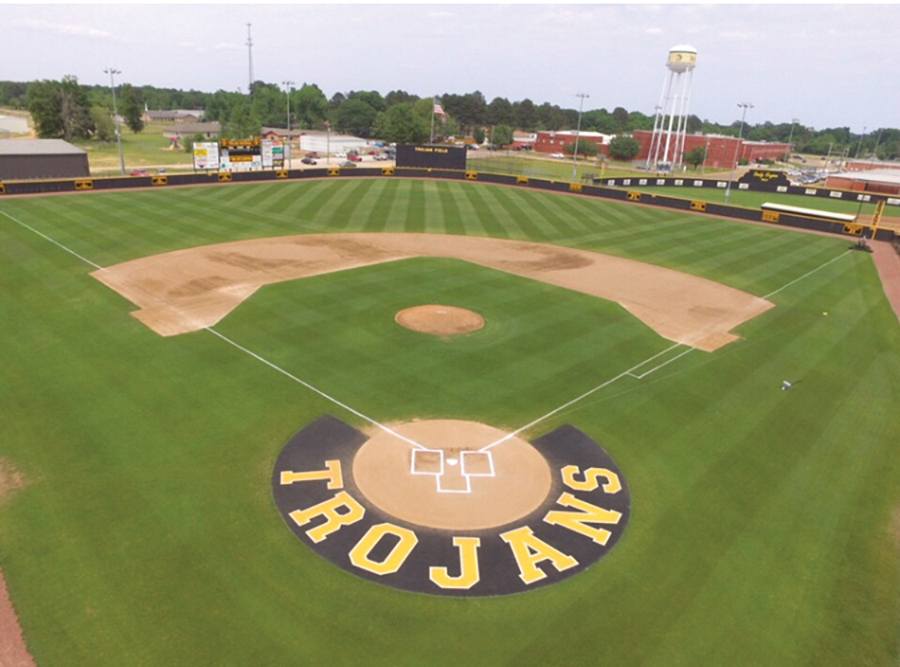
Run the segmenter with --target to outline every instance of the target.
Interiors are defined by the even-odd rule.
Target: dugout
[[[56,178],[90,178],[90,173],[87,155],[85,151],[61,139],[2,139],[0,143],[0,181],[7,180],[51,179]]]

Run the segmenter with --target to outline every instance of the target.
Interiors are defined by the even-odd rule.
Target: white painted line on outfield
[[[668,348],[631,367],[627,370],[599,385],[553,410],[518,429],[508,434],[502,438],[482,448],[477,451],[486,451],[512,438],[517,436],[524,431],[548,419],[558,413],[624,377],[628,376],[634,370],[680,346],[680,343],[676,343]]]
[[[387,433],[419,449],[427,450],[428,448],[398,433],[377,421],[354,409],[276,365],[211,328],[206,326],[206,330],[243,352],[254,358],[338,406],[377,427]]]
[[[36,234],[86,263],[101,271],[105,271],[106,269],[85,258],[69,248],[43,233],[10,215],[4,211],[0,211],[0,213],[19,225]]]
[[[787,288],[813,274],[845,256],[851,251],[848,248],[845,252],[830,260],[813,270],[786,284],[780,288],[762,297],[764,299],[768,299]]]
[[[484,447],[480,451],[486,451],[520,434],[524,431],[544,421],[568,408],[600,390],[627,376],[641,380],[657,370],[683,357],[696,349],[691,348],[639,375],[635,375],[634,371],[663,355],[680,346],[682,344],[676,344],[659,353],[637,364],[629,369],[566,403],[552,411],[536,419],[499,440]],[[767,299],[824,268],[846,255],[850,249],[801,276],[791,281],[762,298]]]
[[[688,354],[694,351],[697,348],[689,348],[672,358],[646,371],[639,375],[630,372],[627,374],[636,379],[641,380],[658,370]]]

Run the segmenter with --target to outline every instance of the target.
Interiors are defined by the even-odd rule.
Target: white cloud
[[[52,23],[48,21],[36,19],[18,19],[7,24],[7,29],[19,27],[28,29],[61,34],[94,38],[121,40],[121,38],[107,31],[85,25]]]

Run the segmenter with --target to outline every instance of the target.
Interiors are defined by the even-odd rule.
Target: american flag
[[[434,110],[433,108],[434,113],[444,118],[447,116],[441,105],[436,98],[434,101]]]

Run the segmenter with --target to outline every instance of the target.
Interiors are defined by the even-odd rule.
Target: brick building
[[[608,145],[613,136],[600,133],[583,131],[579,133],[572,131],[539,131],[536,136],[534,143],[534,152],[550,154],[563,153],[565,146],[576,141],[576,133],[580,142],[588,142],[597,145],[602,155],[607,153]]]
[[[744,159],[751,163],[764,159],[773,160],[779,160],[786,154],[790,152],[790,145],[786,143],[757,142],[720,135],[686,135],[684,146],[685,154],[698,147],[707,149],[707,157],[704,167],[726,169],[731,168],[737,154],[737,161]],[[652,131],[635,130],[631,135],[641,144],[641,150],[636,160],[647,161],[650,156],[650,148],[653,135]]]

